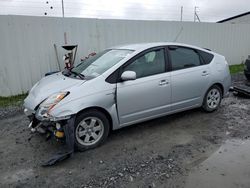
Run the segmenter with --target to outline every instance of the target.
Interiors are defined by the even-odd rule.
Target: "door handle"
[[[160,86],[166,85],[170,83],[166,80],[161,80],[159,83]]]
[[[205,70],[203,71],[202,72],[202,76],[207,76],[209,73]]]

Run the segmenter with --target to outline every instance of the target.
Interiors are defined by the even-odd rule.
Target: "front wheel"
[[[212,112],[216,110],[217,110],[220,105],[222,97],[222,92],[220,87],[216,85],[213,85],[215,86],[210,87],[208,91],[207,91],[203,101],[203,107],[202,105],[203,109],[207,112]]]
[[[99,111],[95,110],[91,110],[83,112],[77,116],[75,123],[75,146],[77,150],[81,151],[85,151],[85,150],[94,148],[98,146],[105,141],[108,135],[109,131],[110,124],[108,119],[107,119],[106,115]]]

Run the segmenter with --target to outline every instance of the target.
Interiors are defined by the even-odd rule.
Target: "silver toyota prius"
[[[231,84],[231,77],[229,71],[229,67],[225,57],[209,50],[189,45],[177,43],[144,43],[140,44],[123,45],[107,49],[90,58],[85,60],[70,70],[67,70],[47,76],[43,78],[33,86],[24,102],[24,112],[29,118],[31,122],[29,126],[33,131],[40,130],[40,132],[50,131],[58,138],[62,138],[67,137],[64,127],[69,124],[73,127],[74,139],[74,147],[81,151],[96,147],[105,141],[110,131],[141,122],[167,115],[194,108],[202,107],[204,111],[209,112],[215,111],[220,105],[222,98],[227,95]]]

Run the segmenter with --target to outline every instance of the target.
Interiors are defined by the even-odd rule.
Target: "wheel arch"
[[[93,107],[88,107],[83,109],[79,111],[76,115],[77,116],[82,113],[86,111],[95,110],[96,110],[103,113],[108,119],[110,124],[110,130],[109,128],[110,132],[113,128],[113,121],[111,116],[109,112],[105,109],[101,107],[95,106],[91,106]]]
[[[217,82],[213,84],[208,88],[212,88],[211,87],[216,85],[217,86],[221,89],[222,93],[222,99],[224,95],[224,88],[222,84],[218,82]]]

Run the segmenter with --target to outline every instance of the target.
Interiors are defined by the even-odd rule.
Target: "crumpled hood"
[[[61,73],[56,73],[49,76],[47,76],[43,78],[37,83],[36,83],[30,91],[28,96],[24,101],[24,106],[29,109],[34,110],[37,105],[39,104],[48,97],[53,94],[59,92],[63,91],[67,91],[68,89],[77,85],[80,85],[86,81],[87,80],[82,80],[70,78],[65,76],[60,72]]]

